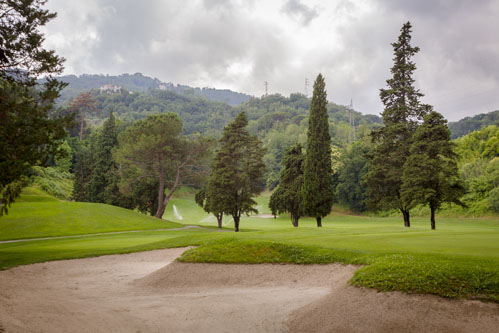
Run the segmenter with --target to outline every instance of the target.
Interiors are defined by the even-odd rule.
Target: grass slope
[[[103,204],[61,201],[44,193],[36,188],[27,188],[20,199],[13,204],[9,210],[9,214],[0,218],[0,240],[5,240],[87,234],[133,230],[162,229],[183,227],[178,224],[164,220],[164,221],[125,209]]]

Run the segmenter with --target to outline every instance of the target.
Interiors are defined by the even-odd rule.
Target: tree
[[[437,112],[433,111],[424,117],[424,122],[415,132],[410,150],[410,155],[404,166],[401,190],[402,199],[407,207],[411,208],[419,204],[428,204],[431,212],[431,229],[435,230],[435,211],[439,209],[444,202],[448,202],[463,205],[459,199],[464,193],[464,188],[459,180],[458,170],[456,160],[457,156],[454,151],[454,146],[450,138],[450,132],[442,115]]]
[[[83,140],[85,125],[86,127],[86,117],[90,114],[95,113],[96,109],[96,102],[93,98],[90,92],[81,93],[75,100],[74,99],[68,109],[70,113],[75,119],[79,125],[78,134],[80,140]],[[71,134],[74,135],[74,133]]]
[[[220,202],[207,197],[206,193],[208,189],[204,188],[195,193],[195,201],[199,206],[203,208],[206,213],[211,213],[215,216],[217,220],[217,224],[218,228],[222,228],[223,214],[223,208]],[[221,185],[213,181],[210,175],[210,181],[208,186],[212,187]]]
[[[329,131],[329,126],[327,110],[327,97],[325,89],[325,84],[323,76],[319,74],[314,83],[314,90],[310,106],[309,125],[307,136],[307,146],[304,164],[303,199],[303,207],[306,214],[316,218],[318,228],[322,226],[321,219],[330,213],[333,203],[333,195],[334,189],[332,180],[331,157],[331,139]]]
[[[51,157],[56,156],[59,142],[65,135],[64,126],[68,119],[50,119],[50,114],[53,108],[53,102],[59,92],[65,85],[52,78],[50,74],[60,73],[63,69],[62,65],[63,59],[55,55],[53,51],[48,51],[42,48],[43,36],[38,30],[56,15],[40,8],[46,1],[34,0],[10,0],[0,2],[0,216],[20,193],[22,186],[22,178],[31,165],[45,165]],[[44,85],[39,87],[35,88],[37,78],[44,73],[49,75]]]
[[[117,173],[117,165],[112,156],[112,150],[118,146],[118,138],[114,116],[111,111],[109,118],[103,123],[102,131],[97,136],[96,140],[94,157],[92,167],[92,175],[89,182],[89,198],[91,202],[104,203],[112,203],[109,201],[114,201],[106,197],[106,191],[111,184]]]
[[[410,228],[410,208],[401,197],[401,192],[403,167],[409,155],[409,151],[413,134],[424,115],[432,108],[428,105],[421,104],[419,100],[423,95],[420,91],[414,88],[414,80],[412,76],[416,68],[411,59],[420,49],[410,45],[411,37],[411,25],[408,21],[402,28],[397,42],[391,44],[394,49],[394,64],[391,69],[392,77],[386,81],[389,87],[380,90],[380,97],[385,107],[382,113],[383,127],[372,132],[372,140],[374,144],[374,149],[370,157],[365,183],[367,185],[368,203],[373,210],[386,209],[398,209],[402,212],[405,226]]]
[[[250,135],[246,129],[247,121],[245,113],[241,111],[234,120],[224,128],[222,137],[220,141],[220,148],[216,153],[205,195],[208,209],[215,214],[222,212],[226,215],[231,215],[234,221],[235,231],[239,232],[239,224],[242,214],[257,213],[258,211],[253,207],[257,203],[252,199],[263,190],[263,177],[265,170],[263,160],[264,150],[261,146],[261,142],[255,137]]]
[[[126,193],[131,193],[134,183],[145,178],[152,178],[158,180],[157,197],[157,210],[154,217],[162,218],[168,203],[177,187],[199,175],[205,171],[204,164],[212,143],[208,140],[198,137],[188,139],[182,136],[182,124],[180,118],[175,113],[149,115],[146,119],[137,121],[123,133],[119,137],[120,146],[115,153],[116,160],[125,171],[122,178],[123,188]],[[168,185],[169,190],[168,195],[164,193]]]
[[[269,203],[269,207],[272,211],[273,215],[289,212],[291,216],[292,223],[294,227],[298,227],[299,218],[303,215],[303,199],[302,195],[303,177],[303,167],[304,157],[301,144],[297,143],[286,151],[282,161],[283,169],[281,170],[279,184],[275,191],[272,194]]]
[[[344,164],[340,170],[338,178],[338,184],[336,188],[336,197],[339,203],[348,206],[348,208],[356,212],[364,212],[367,208],[365,204],[366,196],[366,190],[362,183],[367,171],[367,156],[370,148],[363,142],[354,142],[347,151],[344,157]]]
[[[78,141],[76,149],[74,171],[74,182],[73,186],[72,199],[79,202],[91,202],[92,200],[90,189],[90,183],[93,173],[92,167],[94,163],[95,153],[95,135],[93,135],[82,141]]]

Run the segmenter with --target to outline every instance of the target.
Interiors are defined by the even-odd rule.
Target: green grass
[[[465,218],[437,216],[437,230],[431,231],[428,217],[412,218],[412,228],[405,228],[400,217],[377,217],[346,215],[339,210],[323,220],[323,228],[316,228],[314,219],[301,219],[299,228],[292,228],[289,217],[285,216],[275,219],[263,219],[252,216],[241,219],[241,233],[220,233],[205,229],[155,232],[147,231],[132,234],[104,235],[81,238],[35,241],[20,243],[0,244],[0,269],[35,262],[192,245],[200,246],[187,252],[178,260],[188,262],[249,263],[281,263],[314,264],[337,263],[366,265],[357,271],[350,282],[355,285],[386,291],[397,290],[409,293],[435,294],[445,297],[466,297],[499,302],[499,220],[495,218]],[[9,215],[0,219],[0,239],[35,237],[42,235],[70,235],[94,232],[164,228],[186,224],[214,227],[217,223],[194,203],[188,191],[178,198],[173,199],[167,208],[165,219],[176,222],[159,221],[134,212],[104,205],[62,202],[41,194],[27,192],[21,200],[13,205]],[[268,196],[257,197],[260,213],[269,213],[267,208]],[[173,204],[184,219],[178,219],[173,212]],[[234,226],[226,217],[228,229]]]
[[[35,188],[28,188],[23,194],[11,207],[8,214],[0,219],[0,240],[6,240],[45,237],[88,234],[120,231],[177,228],[183,226],[169,221],[163,221],[135,212],[121,208],[102,204],[61,201],[42,192]]]

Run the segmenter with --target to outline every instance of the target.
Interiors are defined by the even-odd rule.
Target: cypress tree
[[[269,207],[272,211],[272,215],[288,212],[290,213],[293,226],[298,227],[299,218],[303,215],[303,199],[301,190],[303,185],[303,167],[304,157],[301,144],[297,143],[286,151],[282,163],[283,168],[281,171],[279,185],[272,194],[269,203]]]
[[[316,218],[318,228],[322,226],[321,222],[322,218],[330,213],[333,202],[333,195],[334,189],[332,180],[331,157],[331,148],[327,108],[327,97],[325,89],[325,84],[323,76],[319,74],[314,83],[314,89],[310,107],[309,123],[306,155],[304,163],[303,204],[305,213]]]
[[[435,211],[439,209],[444,202],[450,202],[463,205],[459,199],[464,193],[464,189],[459,180],[458,169],[456,161],[457,156],[450,138],[450,132],[442,115],[434,111],[424,117],[424,122],[415,132],[410,150],[410,155],[404,166],[401,191],[402,199],[410,209],[419,204],[428,204],[431,212],[431,229],[435,230]]]
[[[117,170],[117,166],[112,155],[112,150],[118,146],[118,141],[115,118],[111,111],[109,118],[104,122],[102,130],[99,134],[96,141],[95,154],[92,170],[92,174],[89,185],[89,199],[91,202],[106,203],[111,203],[111,198],[107,198],[106,190],[111,183],[115,181]]]
[[[365,179],[365,184],[367,185],[368,203],[371,209],[398,209],[402,212],[405,226],[410,228],[410,208],[401,197],[403,167],[408,157],[411,144],[412,136],[423,116],[432,108],[428,105],[421,104],[420,99],[423,95],[419,90],[415,89],[412,75],[416,68],[411,59],[420,49],[410,45],[411,37],[411,25],[408,21],[402,28],[397,42],[391,44],[394,49],[394,64],[391,69],[392,77],[386,81],[388,88],[380,90],[380,97],[385,107],[382,115],[384,126],[378,130],[372,132],[372,138],[375,145],[374,150],[370,157],[368,172]]]

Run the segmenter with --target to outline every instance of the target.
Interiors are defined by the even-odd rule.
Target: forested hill
[[[452,139],[458,138],[491,125],[499,125],[499,110],[487,113],[481,114],[471,117],[466,117],[458,121],[454,122],[450,122],[448,125],[451,131]]]
[[[150,90],[132,93],[122,89],[116,93],[102,93],[95,90],[93,96],[97,103],[97,111],[90,119],[96,125],[108,116],[112,109],[118,118],[127,121],[132,121],[144,118],[149,114],[171,112],[177,113],[181,117],[186,133],[198,132],[204,134],[220,134],[224,126],[229,122],[240,112],[245,111],[248,117],[250,132],[263,138],[272,130],[284,131],[287,127],[292,126],[295,130],[296,137],[306,130],[310,101],[305,95],[296,93],[287,97],[275,94],[260,98],[252,98],[236,107],[232,107],[225,103],[210,101],[195,95],[180,94],[166,90]],[[331,134],[334,143],[339,146],[343,146],[353,139],[353,129],[350,125],[349,112],[347,108],[333,103],[328,103],[328,111],[330,120]],[[361,137],[372,128],[381,125],[381,119],[374,115],[363,115],[359,112],[353,111],[356,133],[356,137]]]
[[[139,73],[131,74],[123,74],[118,76],[102,75],[84,74],[79,76],[73,75],[69,75],[58,77],[59,80],[69,84],[62,92],[59,101],[62,104],[73,99],[81,93],[91,90],[102,90],[110,92],[114,89],[121,88],[133,92],[143,92],[149,90],[159,90],[172,91],[179,94],[186,95],[194,95],[204,97],[212,101],[223,102],[233,106],[238,105],[250,99],[250,95],[245,94],[225,89],[205,88],[194,88],[189,86],[163,82],[156,78],[152,78]]]

